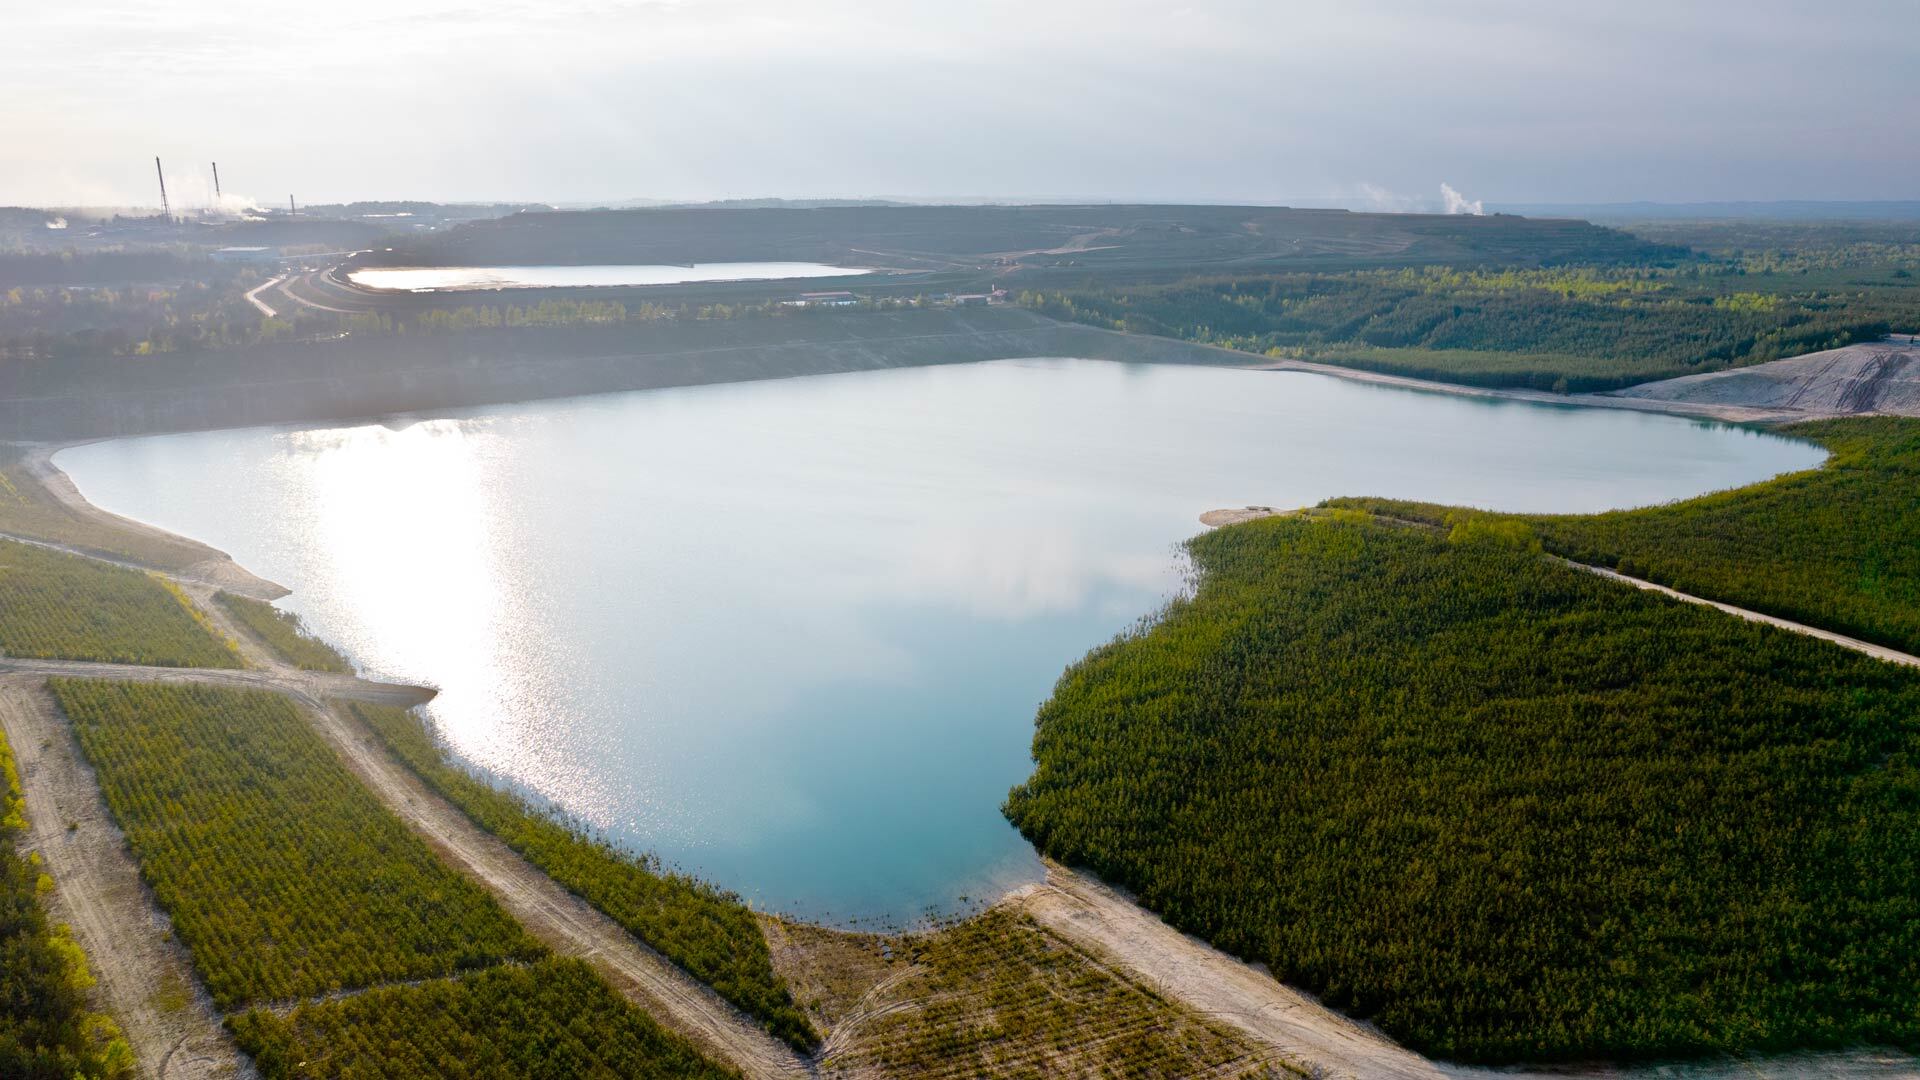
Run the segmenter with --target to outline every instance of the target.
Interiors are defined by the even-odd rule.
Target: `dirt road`
[[[1393,1042],[1374,1028],[1330,1010],[1308,994],[1278,982],[1261,969],[1238,960],[1176,930],[1111,887],[1087,875],[1050,863],[1046,885],[1033,886],[1012,900],[1053,932],[1119,966],[1170,998],[1235,1029],[1315,1077],[1360,1080],[1784,1080],[1817,1076],[1848,1080],[1913,1080],[1920,1077],[1920,1058],[1892,1051],[1868,1050],[1619,1067],[1594,1065],[1539,1069],[1497,1069],[1462,1067],[1428,1059]]]
[[[1686,602],[1711,607],[1739,618],[1818,638],[1887,662],[1920,667],[1920,656],[1914,655],[1796,622],[1681,592],[1643,579],[1632,577],[1604,567],[1556,558],[1565,565],[1609,579]]]
[[[49,905],[51,918],[69,924],[97,979],[96,1000],[118,1022],[132,1047],[142,1075],[155,1080],[198,1080],[255,1076],[252,1066],[227,1036],[211,1000],[194,978],[184,949],[170,934],[168,921],[155,904],[105,805],[92,772],[38,676],[0,675],[0,722],[18,759],[34,850],[41,854],[55,886]]]
[[[345,674],[280,670],[179,668],[0,656],[0,675],[91,678],[144,682],[196,683],[271,690],[293,694],[305,700],[337,698],[408,707],[430,701],[436,692],[429,688],[364,680]]]
[[[49,676],[244,687],[277,691],[295,699],[360,780],[452,864],[484,885],[537,937],[558,953],[585,958],[652,1016],[753,1078],[788,1078],[810,1074],[811,1065],[740,1012],[607,917],[570,894],[430,790],[335,702],[341,698],[410,707],[431,698],[433,692],[424,688],[366,681],[349,675],[300,671],[275,658],[216,608],[209,608],[257,667],[243,670],[173,668],[0,657],[0,675],[20,698],[28,686],[44,700],[40,681]],[[83,814],[90,830],[106,833],[135,885],[139,881],[89,773],[81,775],[59,806],[68,808],[83,794],[93,803],[66,812]],[[104,919],[83,943],[91,956],[117,957],[126,947],[112,928],[133,923]],[[51,730],[70,743],[71,735],[48,703],[39,726],[23,725],[18,737],[37,747]],[[114,1014],[142,1015],[139,999],[116,993],[111,999]],[[71,889],[80,900],[100,888],[100,882],[78,877]],[[159,916],[145,896],[147,922]],[[57,809],[45,817],[65,821]],[[36,779],[29,784],[38,796],[41,785]]]
[[[747,1017],[601,913],[569,893],[437,795],[388,753],[369,732],[338,708],[307,700],[320,732],[327,736],[356,775],[456,867],[485,885],[514,917],[556,952],[586,959],[653,1017],[753,1078],[787,1078],[807,1075],[812,1069],[795,1052],[763,1031]]]
[[[1550,555],[1546,557],[1569,567],[1684,602],[1710,607],[1742,619],[1817,638],[1890,663],[1920,667],[1920,657],[1915,655],[1797,622],[1693,595],[1596,565],[1581,563]],[[1200,515],[1200,521],[1210,527],[1220,527],[1264,518],[1297,514],[1301,510],[1278,510],[1270,507],[1250,506],[1242,508],[1210,510]],[[1426,528],[1424,524],[1410,523],[1413,527]]]
[[[1179,931],[1098,880],[1049,863],[1046,885],[1033,887],[1015,901],[1038,922],[1065,939],[1114,962],[1166,996],[1244,1034],[1257,1044],[1277,1050],[1284,1058],[1323,1077],[1362,1080],[1431,1080],[1444,1075],[1434,1063],[1397,1045],[1375,1031],[1322,1006],[1310,996]]]

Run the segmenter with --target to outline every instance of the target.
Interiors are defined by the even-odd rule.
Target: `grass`
[[[1168,1001],[1051,934],[1019,912],[998,908],[937,932],[889,940],[892,972],[851,1013],[836,1035],[826,1068],[855,1074],[1011,1080],[1063,1077],[1268,1076],[1279,1072],[1271,1055],[1255,1053],[1226,1031]],[[879,939],[862,939],[859,949],[872,950]]]
[[[612,991],[583,960],[554,958],[529,966],[499,967],[456,979],[372,990],[343,999],[300,1006],[284,1017],[259,1009],[230,1019],[229,1027],[267,1080],[287,1078],[502,1080],[639,1080],[738,1076],[707,1061],[685,1040],[668,1032]]]
[[[53,887],[37,855],[23,850],[29,831],[16,763],[4,733],[0,731],[0,1075],[16,1080],[101,1080],[129,1075],[134,1067],[132,1053],[109,1017],[91,1010],[87,995],[94,983],[84,955],[64,925],[50,923],[41,899]]]
[[[762,1024],[772,1034],[805,1052],[818,1044],[818,1037],[771,964],[768,946],[753,912],[736,896],[690,876],[663,871],[655,860],[615,850],[572,824],[536,808],[516,794],[495,787],[450,761],[418,715],[400,708],[354,703],[350,707],[423,781],[526,859]]]
[[[0,533],[64,545],[165,570],[180,570],[210,556],[208,549],[190,542],[115,528],[99,520],[77,513],[51,494],[27,467],[26,450],[19,445],[0,442]]]
[[[1920,652],[1920,419],[1865,417],[1796,424],[1779,430],[1822,443],[1832,455],[1824,467],[1735,490],[1657,507],[1593,515],[1524,517],[1549,550],[1577,561],[1600,564],[1686,592],[1912,652]],[[1448,507],[1371,499],[1343,499],[1329,503],[1433,522],[1446,518]]]
[[[257,690],[55,679],[48,682],[99,779],[105,799],[142,871],[219,1008],[308,997],[354,987],[454,973],[545,953],[480,887],[450,869],[347,770],[286,697]]]
[[[1477,519],[1450,537],[1369,523],[1350,511],[1234,525],[1190,542],[1201,584],[1151,625],[1096,651],[1065,674],[1037,720],[1034,776],[1010,795],[1007,814],[1045,853],[1127,887],[1162,916],[1430,1054],[1479,1061],[1637,1057],[1920,1042],[1920,672],[1599,579],[1543,559],[1524,523]]]
[[[167,666],[225,668],[241,666],[235,650],[212,633],[203,615],[168,581],[146,573],[24,543],[0,540],[0,651],[19,657],[81,660]]]
[[[330,646],[308,633],[297,615],[281,610],[270,603],[221,591],[216,598],[237,619],[283,659],[301,669],[326,672],[351,673],[351,664]]]

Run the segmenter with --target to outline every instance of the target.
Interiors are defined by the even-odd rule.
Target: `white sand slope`
[[[1627,388],[1605,396],[1692,404],[1770,409],[1812,417],[1877,413],[1920,417],[1920,347],[1910,335],[1896,335],[1880,342],[1850,346],[1757,365],[1660,381]]]

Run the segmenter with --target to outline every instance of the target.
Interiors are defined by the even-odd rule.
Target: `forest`
[[[269,603],[222,591],[216,599],[245,627],[264,642],[282,659],[303,670],[350,673],[352,666],[329,645],[308,633],[298,616],[280,609]]]
[[[424,782],[562,886],[577,895],[761,1023],[771,1034],[808,1053],[820,1039],[772,967],[767,942],[752,911],[736,896],[688,875],[663,870],[652,856],[620,851],[594,838],[586,829],[538,808],[517,793],[494,786],[450,760],[418,714],[393,707],[353,702],[349,707]]]
[[[84,955],[64,926],[51,923],[41,900],[53,888],[36,853],[25,851],[29,831],[16,763],[4,733],[0,731],[0,1075],[15,1080],[113,1080],[133,1073],[133,1054],[110,1018],[90,1010],[87,994],[93,983]]]
[[[1536,516],[1525,518],[1548,550],[1576,561],[1602,565],[1695,595],[1726,602],[1910,652],[1920,653],[1920,420],[1895,417],[1860,417],[1801,423],[1776,429],[1823,444],[1832,455],[1822,468],[1673,504],[1593,515]],[[1446,507],[1371,499],[1335,499],[1327,505],[1370,509],[1404,518],[1438,522],[1452,512]]]
[[[1878,338],[1920,325],[1920,285],[1887,269],[1816,279],[1790,272],[1749,273],[1729,255],[1726,262],[1695,262],[1672,268],[1652,265],[1499,270],[1428,267],[1330,273],[1192,277],[1172,283],[1022,292],[1019,303],[1049,316],[1118,330],[1194,341],[1255,353],[1317,361],[1395,374],[1477,385],[1569,392],[1603,391],[1640,382],[1756,363]]]
[[[182,667],[233,668],[241,664],[229,645],[216,638],[197,609],[165,579],[138,571],[25,543],[0,539],[0,651],[16,656]]]
[[[668,1032],[613,991],[583,960],[568,958],[497,967],[455,979],[430,980],[416,985],[378,988],[341,999],[300,1005],[285,1016],[258,1009],[231,1018],[227,1025],[267,1080],[298,1077],[322,1080],[658,1080],[736,1077],[736,1073],[707,1062],[688,1042]]]
[[[103,794],[147,882],[220,1009],[309,997],[379,983],[446,975],[546,953],[479,886],[445,866],[421,838],[378,802],[283,696],[263,691],[185,685],[53,679],[48,684],[98,777]]]
[[[1861,1045],[1920,1046],[1920,729],[1920,673],[1581,573],[1542,557],[1526,523],[1472,518],[1447,534],[1381,524],[1355,509],[1229,526],[1190,541],[1197,591],[1069,669],[1037,716],[1032,777],[1008,796],[1006,814],[1046,854],[1128,888],[1163,917],[1431,1055],[1470,1061],[1626,1058]]]

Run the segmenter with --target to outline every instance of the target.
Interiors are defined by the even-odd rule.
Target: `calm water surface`
[[[1586,511],[1671,500],[1818,464],[1816,447],[1750,431],[1639,413],[1498,403],[1370,386],[1315,375],[1043,359],[597,396],[350,427],[241,430],[124,440],[65,450],[56,459],[96,504],[206,540],[295,591],[284,603],[373,675],[443,687],[430,713],[464,759],[548,797],[601,828],[738,890],[762,906],[822,917],[908,919],[1033,878],[1038,864],[996,807],[1027,771],[1032,716],[1064,666],[1155,608],[1180,585],[1176,543],[1197,531],[1200,511],[1250,503],[1297,506],[1344,493],[1401,496],[1527,511]]]
[[[696,263],[690,266],[660,265],[559,265],[480,267],[413,267],[355,270],[347,276],[356,283],[371,288],[413,291],[451,291],[538,287],[631,286],[713,282],[776,280],[865,275],[871,270],[801,262]]]

